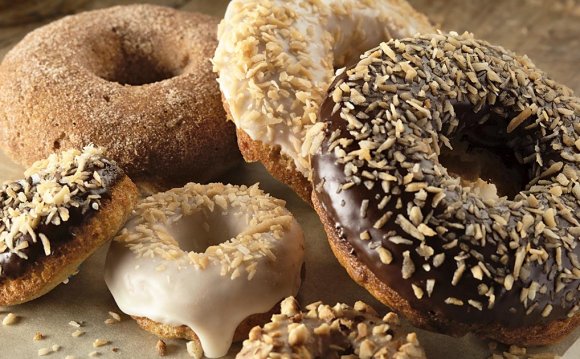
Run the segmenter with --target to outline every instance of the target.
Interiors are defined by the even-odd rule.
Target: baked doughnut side
[[[101,209],[78,227],[72,229],[75,233],[74,239],[60,246],[50,255],[40,259],[34,264],[22,275],[13,279],[5,279],[0,287],[0,305],[17,305],[35,299],[45,294],[74,274],[82,262],[86,259],[105,243],[112,238],[125,222],[129,215],[130,209],[137,203],[137,191],[135,186],[128,177],[124,176],[111,188],[111,198],[103,200]]]
[[[203,348],[198,336],[190,327],[184,325],[180,326],[173,326],[157,322],[145,317],[137,317],[133,316],[133,318],[141,328],[161,338],[172,339],[184,339],[193,342],[193,351],[199,353],[203,353]],[[242,342],[248,335],[248,334],[253,327],[261,325],[269,320],[272,315],[279,311],[279,305],[275,305],[269,312],[254,314],[244,319],[236,328],[233,338],[233,342]]]
[[[207,181],[239,161],[234,126],[226,122],[219,91],[209,60],[217,45],[216,34],[217,18],[150,5],[136,5],[98,10],[67,17],[31,32],[7,54],[0,67],[0,134],[3,149],[18,162],[27,164],[61,148],[81,147],[91,143],[107,148],[109,153],[131,177],[159,178],[181,184],[189,180]]]
[[[302,200],[311,205],[311,201],[310,197],[312,192],[312,186],[309,180],[295,169],[293,162],[288,156],[281,153],[279,147],[273,147],[265,144],[259,141],[252,140],[243,130],[237,128],[238,146],[244,158],[247,162],[253,162],[260,161],[272,176],[281,182],[289,186]]]
[[[239,149],[243,157],[246,162],[255,162],[260,161],[272,176],[281,182],[287,185],[306,203],[311,204],[311,197],[312,187],[310,181],[301,173],[297,171],[294,165],[294,161],[286,155],[282,154],[279,147],[271,146],[259,141],[254,140],[240,128],[236,128],[237,140]],[[228,105],[222,95],[223,106],[226,112],[228,120],[233,122]]]

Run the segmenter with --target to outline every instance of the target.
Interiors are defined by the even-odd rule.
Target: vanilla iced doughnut
[[[268,312],[285,297],[296,294],[301,282],[300,274],[304,255],[303,232],[291,214],[284,207],[284,201],[273,198],[263,192],[256,186],[249,187],[218,184],[201,185],[191,183],[183,187],[150,196],[140,203],[125,228],[112,243],[107,258],[105,272],[106,283],[122,311],[135,317],[144,318],[164,326],[175,327],[187,326],[192,332],[186,338],[201,344],[204,354],[209,357],[220,357],[227,353],[236,329],[245,319],[254,314]],[[158,335],[164,331],[153,329]]]
[[[405,0],[362,1],[356,0],[288,1],[276,0],[233,0],[229,5],[218,31],[219,44],[213,60],[226,110],[237,127],[239,147],[247,161],[260,160],[274,176],[288,184],[303,198],[309,201],[310,193],[308,156],[310,144],[304,141],[306,132],[317,121],[318,109],[332,80],[334,69],[344,66],[365,50],[394,37],[405,37],[418,33],[434,32],[426,16],[416,12]],[[320,131],[315,125],[312,131]]]

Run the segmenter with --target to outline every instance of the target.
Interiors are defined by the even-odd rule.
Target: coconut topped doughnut
[[[425,16],[416,12],[405,0],[362,1],[356,0],[291,1],[281,0],[233,0],[229,5],[218,32],[219,44],[213,60],[226,108],[237,127],[253,140],[278,149],[283,156],[284,166],[292,168],[302,177],[309,175],[308,149],[310,145],[304,143],[306,131],[317,121],[319,107],[332,80],[335,68],[344,66],[361,52],[391,37],[410,36],[418,32],[429,32],[434,31]],[[292,182],[292,175],[278,174],[288,181]]]
[[[157,322],[157,327],[151,327],[148,323],[137,318],[144,328],[157,334],[170,332],[171,328],[164,330],[158,326],[187,327],[184,337],[195,341],[207,357],[221,357],[227,353],[237,328],[253,314],[268,312],[287,295],[296,295],[300,285],[304,251],[303,233],[295,219],[284,207],[284,201],[273,198],[261,191],[257,185],[251,187],[227,185],[216,183],[205,185],[191,183],[183,187],[156,194],[145,199],[137,206],[132,217],[110,247],[105,268],[105,280],[119,307],[125,313]]]
[[[38,297],[53,288],[76,270],[78,265],[114,234],[123,223],[137,197],[135,186],[118,166],[103,155],[103,149],[89,146],[80,151],[75,149],[52,155],[45,160],[39,161],[26,170],[24,179],[5,183],[0,190],[0,305],[18,304]]]
[[[360,278],[361,269],[370,276],[362,284],[379,299],[406,313],[418,324],[457,334],[470,330],[504,341],[537,344],[551,342],[574,329],[579,321],[580,294],[579,223],[580,102],[569,89],[552,81],[526,58],[474,38],[469,34],[419,35],[414,38],[390,41],[366,52],[356,64],[337,77],[320,112],[326,127],[321,150],[313,159],[314,201],[329,234],[344,250],[352,249],[352,255],[339,250],[351,275]],[[453,145],[489,155],[494,161],[467,162],[455,167],[445,156],[456,154]],[[499,167],[499,176],[494,177],[489,166]],[[507,175],[502,168],[514,168],[514,172]],[[515,193],[509,191],[514,182],[518,185]],[[485,181],[498,183],[497,190]],[[472,170],[482,165],[482,172]]]
[[[273,316],[271,322],[261,327],[254,327],[249,334],[249,339],[245,341],[242,349],[236,358],[333,358],[413,358],[418,359],[426,357],[415,333],[404,333],[399,326],[399,320],[396,314],[391,312],[381,318],[372,307],[358,300],[353,307],[339,303],[332,307],[328,305],[318,302],[306,306],[306,312],[301,312],[297,301],[292,297],[288,297],[281,304],[281,313]]]
[[[91,143],[107,148],[107,153],[132,177],[158,177],[175,183],[194,179],[201,182],[210,179],[239,159],[233,126],[226,123],[220,93],[209,61],[217,44],[217,19],[205,15],[148,5],[131,5],[86,12],[63,18],[31,32],[5,56],[0,67],[0,141],[2,149],[19,162],[28,164],[61,148],[79,148]]]

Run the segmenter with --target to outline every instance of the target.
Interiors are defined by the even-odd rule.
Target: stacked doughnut
[[[580,322],[580,210],[580,100],[567,88],[552,81],[526,58],[476,39],[472,35],[451,33],[420,36],[390,41],[370,50],[335,79],[321,108],[324,131],[318,134],[321,147],[313,158],[313,203],[325,227],[333,251],[352,277],[385,304],[403,313],[417,325],[456,335],[471,331],[503,342],[533,345],[552,343],[573,330]],[[491,178],[483,160],[483,173],[473,175],[468,162],[461,166],[446,167],[445,154],[461,141],[494,157],[493,167],[514,169],[513,177]],[[515,184],[518,190],[512,194],[501,193]],[[483,180],[497,181],[497,189]]]
[[[219,42],[213,61],[222,93],[226,110],[237,128],[238,142],[241,151],[247,161],[261,161],[272,175],[288,185],[306,201],[310,202],[311,185],[308,179],[310,175],[308,131],[317,132],[321,129],[317,124],[319,107],[332,80],[334,69],[345,65],[363,51],[382,41],[395,37],[410,36],[418,32],[430,32],[434,30],[424,15],[417,13],[405,0],[325,0],[321,1],[277,0],[234,0],[229,4],[218,34]]]

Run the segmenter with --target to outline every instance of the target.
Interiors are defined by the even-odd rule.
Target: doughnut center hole
[[[492,201],[496,200],[500,197],[505,197],[509,200],[513,199],[520,191],[524,190],[529,180],[527,168],[519,163],[512,148],[508,146],[509,140],[499,129],[499,124],[496,129],[491,120],[488,126],[475,126],[459,131],[450,139],[451,149],[445,146],[441,146],[441,152],[439,156],[439,162],[447,169],[449,174],[459,178],[463,187],[466,187],[483,198]]]
[[[178,242],[180,249],[187,252],[194,251],[192,252],[202,253],[206,251],[208,247],[218,245],[227,241],[241,233],[247,224],[239,218],[233,215],[220,212],[216,206],[213,212],[204,209],[188,215],[185,215],[178,220],[167,227],[169,234]]]
[[[138,54],[134,54],[125,58],[125,62],[119,65],[115,70],[111,78],[105,78],[109,81],[116,82],[123,85],[138,86],[159,82],[176,76],[178,74],[171,69],[164,66],[153,59]]]
[[[129,26],[127,27],[112,27],[100,34],[102,39],[97,43],[91,45],[91,53],[85,55],[84,63],[97,76],[108,81],[130,86],[139,86],[159,82],[180,75],[189,64],[189,54],[178,40],[167,39],[157,34],[146,34]]]

